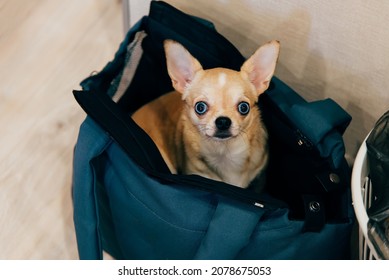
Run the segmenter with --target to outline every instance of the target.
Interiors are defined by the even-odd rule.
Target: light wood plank
[[[0,125],[1,130],[0,143],[0,259],[78,259],[73,226],[71,196],[72,154],[79,127],[85,115],[73,98],[71,89],[77,89],[80,81],[94,70],[99,70],[112,58],[123,36],[121,2],[109,0],[71,0],[67,1],[53,0],[1,0],[0,7]]]

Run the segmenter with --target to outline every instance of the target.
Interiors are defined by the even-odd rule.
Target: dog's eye
[[[240,102],[238,105],[238,110],[241,115],[247,115],[249,113],[250,109],[250,105],[246,102]]]
[[[195,111],[198,115],[202,115],[206,113],[208,109],[208,106],[205,102],[201,101],[200,101],[195,104]]]

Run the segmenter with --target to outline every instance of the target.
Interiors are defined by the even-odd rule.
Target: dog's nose
[[[218,117],[215,121],[216,127],[220,130],[226,130],[230,128],[231,124],[231,120],[227,117]]]

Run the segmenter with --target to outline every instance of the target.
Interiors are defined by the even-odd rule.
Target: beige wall
[[[350,157],[354,157],[360,144],[379,116],[389,109],[389,52],[389,1],[379,1],[345,0],[341,1],[329,0],[325,1],[311,0],[279,1],[273,0],[195,0],[191,1],[179,0],[167,0],[165,1],[188,13],[203,17],[214,22],[218,31],[229,39],[248,57],[260,44],[272,39],[281,40],[281,54],[276,75],[310,101],[329,97],[335,100],[352,115],[353,120],[345,135],[347,151]],[[136,15],[137,0],[131,0],[133,5],[132,16]]]

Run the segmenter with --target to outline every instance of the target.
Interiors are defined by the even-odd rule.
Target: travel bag
[[[308,102],[275,76],[269,88],[258,101],[269,135],[270,154],[265,191],[259,194],[249,188],[245,189],[193,175],[171,174],[154,143],[131,119],[131,114],[142,105],[172,90],[166,67],[163,45],[164,39],[173,39],[185,46],[204,68],[223,67],[239,70],[245,59],[229,41],[216,31],[212,23],[186,14],[161,1],[152,1],[149,14],[132,27],[112,60],[100,71],[81,82],[82,90],[74,91],[74,97],[88,115],[81,126],[74,152],[73,173],[73,191],[74,221],[80,259],[101,259],[104,250],[117,259],[346,259],[350,257],[350,236],[354,220],[350,192],[350,170],[344,158],[345,151],[342,135],[352,118],[336,102],[330,99]]]

